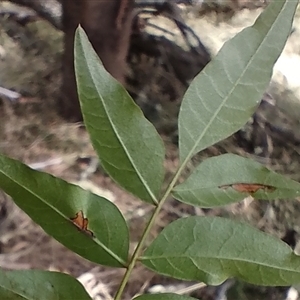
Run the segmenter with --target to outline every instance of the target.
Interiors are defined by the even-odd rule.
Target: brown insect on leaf
[[[230,187],[237,191],[238,192],[252,194],[256,193],[258,190],[262,190],[266,192],[272,192],[276,190],[276,188],[272,186],[260,184],[256,184],[240,183],[236,183],[238,184],[234,184],[221,186],[218,188],[226,189]]]
[[[84,215],[82,210],[78,211],[80,212],[77,212],[74,218],[70,218],[70,219],[74,225],[82,231],[90,236],[94,236],[93,232],[88,229],[88,222],[89,222],[87,218],[84,218]]]

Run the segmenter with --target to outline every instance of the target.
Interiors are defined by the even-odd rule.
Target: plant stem
[[[155,222],[156,218],[176,183],[179,177],[187,162],[187,158],[183,164],[179,167],[174,176],[172,180],[158,204],[153,213],[144,231],[140,241],[139,242],[131,258],[131,260],[128,266],[115,297],[115,300],[120,300],[125,287],[127,283],[138,258],[143,247],[147,237]]]

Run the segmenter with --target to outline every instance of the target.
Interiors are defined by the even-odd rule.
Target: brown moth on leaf
[[[78,211],[80,212],[77,212],[74,218],[70,218],[70,219],[74,225],[82,231],[90,236],[94,236],[93,232],[88,229],[88,222],[89,222],[87,218],[84,218],[84,215],[82,210]]]
[[[276,190],[276,188],[272,186],[260,184],[253,183],[255,184],[241,183],[235,183],[237,184],[224,185],[219,187],[219,188],[226,189],[230,187],[237,191],[238,192],[250,194],[253,194],[260,190],[262,190],[266,192],[272,192]]]

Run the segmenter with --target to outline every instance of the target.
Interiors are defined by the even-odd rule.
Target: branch
[[[62,30],[62,9],[61,4],[59,1],[55,0],[46,0],[48,1],[40,0],[9,0],[9,1],[18,5],[24,6],[33,10],[41,17],[48,21],[49,22],[55,27],[60,30]]]

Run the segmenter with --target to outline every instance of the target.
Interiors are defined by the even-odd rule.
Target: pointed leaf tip
[[[93,145],[99,156],[102,165],[111,178],[132,194],[149,203],[157,203],[164,176],[164,168],[163,164],[165,155],[165,151],[163,143],[160,137],[154,127],[143,115],[140,109],[134,102],[125,89],[115,80],[111,77],[101,64],[100,60],[88,41],[87,37],[82,29],[78,28],[76,33],[75,42],[75,66],[78,90],[83,115],[86,127],[91,137]]]
[[[293,18],[298,2],[281,0],[283,1],[272,1],[259,17],[253,26],[246,28],[225,44],[216,56],[194,80],[185,94],[179,113],[179,139],[180,159],[181,163],[189,159],[198,152],[227,137],[242,127],[249,119],[256,109],[266,88],[270,81],[274,64],[282,51],[291,30]]]

